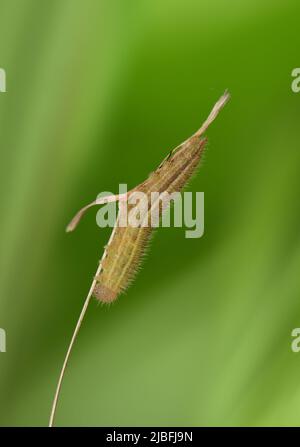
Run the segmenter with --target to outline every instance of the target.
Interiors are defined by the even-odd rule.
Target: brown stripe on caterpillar
[[[115,201],[119,201],[119,211],[116,223],[100,263],[100,267],[93,290],[93,296],[102,303],[112,303],[122,291],[126,289],[133,278],[140,264],[153,231],[150,220],[153,209],[157,206],[159,217],[161,217],[162,209],[161,201],[158,199],[154,204],[149,200],[152,192],[165,193],[180,192],[197,169],[207,140],[202,138],[203,134],[230,97],[227,91],[214,106],[209,116],[200,129],[191,137],[170,152],[155,171],[143,182],[126,194],[118,196],[110,196],[93,202],[80,210],[67,227],[67,231],[71,231],[75,228],[83,214],[90,206]],[[128,214],[132,206],[129,199],[136,192],[142,192],[146,194],[151,207],[146,209],[143,217],[144,221],[148,222],[148,226],[133,227],[129,224],[124,227],[117,226],[126,206]]]

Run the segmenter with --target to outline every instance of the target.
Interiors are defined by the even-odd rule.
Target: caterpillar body
[[[148,227],[144,226],[134,227],[129,224],[125,227],[121,227],[116,224],[115,230],[111,241],[108,245],[104,256],[101,261],[102,267],[100,273],[96,278],[97,282],[94,289],[93,294],[100,302],[113,302],[121,292],[126,289],[133,278],[141,261],[149,240],[153,232],[153,228],[148,221]],[[199,163],[206,141],[205,139],[194,138],[194,140],[187,143],[170,157],[163,162],[157,170],[152,173],[146,181],[135,188],[131,193],[137,191],[145,193],[149,198],[148,203],[151,203],[150,198],[152,192],[156,192],[160,193],[165,192],[172,193],[181,191],[195,171]],[[158,207],[159,218],[164,210],[160,201],[146,209],[144,218],[150,221],[150,214],[154,207]],[[122,213],[122,207],[119,211],[119,219]],[[128,205],[127,212],[130,212],[130,205]]]

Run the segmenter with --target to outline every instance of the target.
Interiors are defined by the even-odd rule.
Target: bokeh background
[[[102,191],[117,192],[119,182],[134,186],[156,167],[169,150],[191,135],[202,123],[214,103],[227,87],[233,98],[208,131],[209,146],[201,169],[188,190],[205,192],[205,235],[199,239],[184,239],[184,229],[160,229],[156,233],[143,268],[129,291],[108,309],[92,300],[68,367],[57,412],[57,425],[74,426],[109,425],[179,426],[184,425],[300,425],[300,355],[291,351],[292,329],[300,326],[300,213],[299,200],[300,178],[299,124],[300,94],[291,92],[292,69],[300,65],[299,2],[272,0],[132,1],[112,0],[0,0],[0,66],[7,72],[7,93],[0,93],[1,207],[0,232],[0,325],[7,333],[7,353],[0,353],[0,425],[5,426],[47,426],[56,381],[71,334],[111,230],[95,226],[96,209],[91,210],[73,234],[63,232],[72,214]]]

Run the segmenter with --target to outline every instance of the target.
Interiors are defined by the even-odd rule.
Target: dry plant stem
[[[68,348],[62,368],[59,378],[54,398],[52,406],[50,418],[49,423],[49,427],[53,426],[56,409],[58,400],[63,379],[68,362],[72,348],[76,339],[78,333],[89,303],[96,283],[95,279],[92,284],[87,297],[85,301],[77,323],[70,343]],[[98,268],[96,275],[99,273],[100,269]]]
[[[97,281],[96,278],[99,274],[101,270],[102,266],[102,261],[106,255],[106,250],[105,250],[102,257],[96,272],[92,283],[82,309],[78,320],[73,334],[65,357],[61,371],[59,377],[53,401],[51,411],[49,422],[49,427],[53,427],[56,410],[62,384],[65,372],[69,359],[73,346],[80,328],[87,309],[91,298],[93,293],[93,291]],[[116,225],[111,234],[109,241],[107,245],[108,247],[113,237],[116,227]]]
[[[122,201],[126,201],[128,196],[128,192],[123,194],[117,195],[112,195],[97,199],[84,207],[76,214],[68,225],[66,229],[66,232],[70,232],[74,230],[78,224],[80,220],[86,211],[91,207],[96,205],[100,205],[113,202]]]

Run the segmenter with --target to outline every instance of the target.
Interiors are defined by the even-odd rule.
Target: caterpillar
[[[110,303],[116,300],[120,293],[126,289],[134,277],[141,262],[144,253],[154,229],[150,223],[150,213],[156,210],[160,218],[164,208],[160,200],[151,203],[150,197],[152,192],[167,193],[180,192],[185,186],[198,167],[207,141],[202,135],[221,109],[229,99],[229,95],[226,91],[213,108],[207,119],[199,130],[192,136],[180,145],[171,151],[154,172],[144,181],[126,194],[106,197],[95,201],[80,210],[67,227],[67,231],[73,231],[82,216],[89,207],[114,201],[119,201],[119,210],[117,219],[109,241],[100,262],[100,266],[95,277],[95,283],[92,293],[97,300],[103,303]],[[133,206],[129,204],[131,196],[137,192],[142,192],[147,196],[149,205],[141,213],[141,224],[137,227],[128,223],[126,226],[119,226],[119,222],[125,212],[128,213]]]

